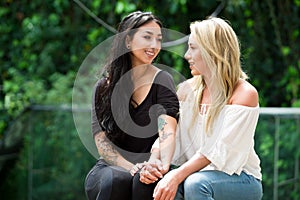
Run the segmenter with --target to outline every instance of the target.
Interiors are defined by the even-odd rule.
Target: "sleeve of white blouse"
[[[210,136],[205,136],[205,144],[197,151],[208,158],[211,162],[214,167],[218,170],[223,171],[231,175],[234,173],[240,174],[244,166],[247,162],[249,153],[254,146],[254,135],[259,115],[259,107],[254,108],[239,106],[233,106],[233,108],[223,110],[220,114],[215,123],[213,131]]]

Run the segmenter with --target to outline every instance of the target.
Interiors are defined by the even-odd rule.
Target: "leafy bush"
[[[73,200],[77,199],[80,200],[85,199],[84,186],[85,177],[89,170],[96,160],[84,147],[75,128],[71,111],[57,111],[32,111],[26,112],[17,125],[22,127],[18,129],[12,126],[10,135],[24,135],[24,147],[20,153],[15,166],[10,172],[0,187],[1,199],[48,199]],[[14,138],[7,138],[8,141]]]

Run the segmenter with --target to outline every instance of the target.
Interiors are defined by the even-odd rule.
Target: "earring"
[[[130,45],[127,45],[127,48],[130,49]]]

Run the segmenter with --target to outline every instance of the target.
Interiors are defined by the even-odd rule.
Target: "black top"
[[[165,71],[159,71],[156,76],[148,94],[142,103],[136,107],[132,106],[129,101],[129,112],[132,119],[126,119],[127,124],[126,128],[118,126],[125,133],[123,137],[115,140],[114,143],[119,152],[128,160],[134,163],[148,160],[151,148],[154,142],[158,137],[158,131],[157,118],[162,114],[166,114],[173,117],[178,121],[179,113],[179,104],[173,80],[170,74]],[[94,135],[102,130],[98,122],[95,111],[95,99],[93,99],[92,120],[92,133]],[[97,84],[95,90],[102,85]]]

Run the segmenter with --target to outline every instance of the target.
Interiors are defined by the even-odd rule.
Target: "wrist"
[[[124,165],[123,168],[124,168],[128,171],[131,171],[132,169],[135,165],[131,163],[128,163]]]
[[[163,164],[163,168],[164,174],[168,172],[170,169],[170,164]]]
[[[160,159],[160,154],[159,149],[155,149],[153,150],[152,150],[149,160],[149,161],[153,161],[157,159]]]
[[[186,177],[185,176],[184,172],[181,171],[181,168],[178,168],[171,170],[174,171],[175,176],[174,176],[176,180],[174,180],[178,183],[179,183],[183,182]]]

